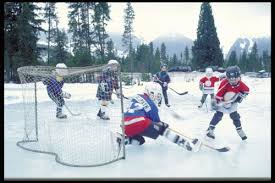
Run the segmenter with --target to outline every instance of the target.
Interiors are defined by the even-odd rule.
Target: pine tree
[[[48,3],[45,3],[44,12],[44,18],[45,18],[48,25],[48,31],[47,29],[48,34],[47,38],[48,46],[48,51],[47,49],[48,55],[48,59],[47,61],[49,66],[50,60],[50,45],[54,38],[57,30],[58,29],[54,26],[57,25],[53,22],[59,21],[57,19],[55,3],[50,2],[46,2]]]
[[[237,56],[236,52],[234,49],[230,54],[229,58],[226,65],[227,67],[230,66],[238,65]]]
[[[133,62],[132,58],[133,50],[133,42],[134,34],[133,23],[135,16],[135,14],[132,6],[130,2],[127,2],[127,6],[125,10],[124,11],[125,15],[124,16],[124,31],[122,37],[122,41],[123,45],[126,49],[125,50],[126,53],[128,53],[128,57],[130,62],[131,72],[133,72]]]
[[[164,42],[163,44],[162,42],[160,50],[160,54],[161,64],[165,64],[163,63],[168,64],[168,58],[166,50],[166,46]]]
[[[190,60],[189,54],[189,50],[187,46],[185,48],[184,54],[185,60],[185,64],[183,65],[188,65],[189,63],[189,58]]]
[[[69,57],[69,55],[67,51],[67,46],[68,40],[67,35],[65,31],[66,30],[59,31],[61,30],[57,29],[57,32],[54,38],[54,41],[56,45],[54,46],[53,55],[53,65],[54,65],[61,61],[66,63]]]
[[[17,68],[22,66],[29,65],[35,65],[39,64],[38,59],[39,59],[39,55],[37,47],[38,36],[39,32],[43,30],[41,27],[42,20],[38,18],[37,11],[41,8],[39,8],[33,3],[27,2],[22,3],[9,3],[5,4],[5,22],[5,29],[4,27],[5,33],[5,41],[8,41],[5,44],[6,53],[9,60],[11,72],[10,76],[13,81],[19,82],[19,78],[17,72]]]
[[[269,72],[271,71],[271,59],[269,55],[268,54],[268,50],[264,50],[262,54],[262,58],[263,66],[264,69]]]
[[[106,44],[107,44],[107,49],[106,50],[107,58],[106,56],[107,60],[114,59],[116,58],[115,53],[114,43],[113,43],[112,39],[109,39]]]
[[[248,68],[248,63],[247,54],[246,50],[243,50],[243,51],[240,58],[239,64],[240,68],[242,71],[243,72],[247,72],[248,70],[247,66]]]
[[[253,72],[257,71],[256,72],[260,70],[262,68],[261,65],[258,53],[258,51],[256,41],[253,46],[250,54],[249,55],[249,60],[248,71],[253,71]]]
[[[155,73],[159,71],[161,63],[161,59],[159,47],[158,49],[158,46],[155,52],[154,59],[153,68],[152,72]]]
[[[214,22],[214,18],[212,14],[212,10],[209,2],[203,2],[201,6],[201,7],[198,26],[197,31],[197,38],[194,42],[194,44],[192,48],[192,53],[193,57],[192,61],[192,65],[196,67],[197,68],[204,68],[208,66],[222,66],[223,64],[223,56],[220,47],[220,43],[217,35],[216,28]]]
[[[96,47],[96,51],[97,55],[99,55],[101,59],[101,63],[107,63],[107,60],[105,60],[106,41],[106,39],[110,36],[106,33],[106,29],[107,23],[110,19],[110,13],[109,6],[107,2],[97,2],[99,3],[95,3],[94,8],[93,22],[94,28],[94,40],[95,38],[94,46]]]

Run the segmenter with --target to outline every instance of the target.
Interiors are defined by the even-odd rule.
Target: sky
[[[166,2],[162,3],[147,3],[135,2],[131,4],[135,13],[135,17],[133,26],[134,32],[137,37],[141,38],[147,43],[164,34],[168,34],[179,33],[195,41],[199,17],[201,3],[197,2],[190,3],[190,2],[185,3],[181,2],[177,3],[170,3]],[[212,10],[219,40],[224,51],[225,54],[237,38],[244,37],[254,37],[271,36],[271,2],[259,3],[221,3],[217,2],[215,3],[210,3]],[[124,30],[124,11],[126,7],[126,3],[120,3],[113,2],[109,3],[110,7],[110,15],[111,19],[106,28],[108,32],[117,32],[122,34]],[[67,29],[68,27],[68,9],[66,3],[57,3],[57,13],[60,20],[60,27]]]

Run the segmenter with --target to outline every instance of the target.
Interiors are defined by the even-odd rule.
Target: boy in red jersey
[[[198,106],[198,108],[201,108],[206,99],[208,94],[210,94],[212,100],[214,97],[214,88],[215,82],[221,81],[220,80],[220,78],[213,76],[213,72],[212,68],[206,68],[206,76],[200,79],[199,86],[200,89],[203,93],[202,97]]]
[[[211,102],[212,109],[217,111],[216,112],[211,120],[207,131],[207,136],[213,139],[215,138],[214,131],[215,127],[219,122],[222,118],[224,113],[228,113],[233,121],[233,123],[235,126],[238,134],[242,139],[246,141],[247,137],[242,129],[240,118],[240,116],[237,110],[238,103],[241,103],[243,99],[244,98],[248,95],[249,91],[249,89],[247,85],[243,82],[242,82],[240,77],[241,73],[240,68],[237,66],[231,66],[226,69],[226,79],[225,79],[221,82],[216,95],[215,98]]]

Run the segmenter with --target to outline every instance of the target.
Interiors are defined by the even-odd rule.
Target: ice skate
[[[246,140],[247,138],[247,137],[243,130],[242,129],[238,129],[237,132],[239,136],[240,136],[242,140]]]

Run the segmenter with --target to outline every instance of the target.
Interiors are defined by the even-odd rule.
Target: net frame
[[[120,97],[120,109],[121,114],[120,125],[122,137],[121,140],[121,145],[118,149],[118,154],[111,158],[107,160],[100,162],[92,163],[94,162],[80,163],[68,162],[61,158],[60,154],[51,151],[47,149],[43,149],[28,147],[28,145],[26,144],[39,143],[40,138],[39,125],[38,107],[37,94],[37,82],[40,82],[43,78],[55,75],[55,67],[45,66],[25,66],[17,69],[21,83],[22,87],[22,91],[24,107],[24,123],[25,121],[24,130],[24,135],[23,140],[16,142],[17,146],[23,149],[34,152],[50,154],[55,156],[55,161],[63,165],[75,167],[91,167],[100,166],[112,163],[122,159],[126,159],[125,142],[125,134],[123,116],[124,116],[123,105],[123,97]],[[62,74],[64,78],[76,76],[83,74],[87,73],[100,72],[106,68],[117,69],[118,82],[119,86],[120,93],[123,94],[122,87],[121,72],[121,68],[119,64],[108,64],[99,66],[79,67],[75,67],[65,68],[66,72]],[[26,81],[26,78],[32,78],[33,84],[33,88],[34,102],[33,100],[34,110],[34,126],[35,133],[34,137],[29,137],[30,133],[28,127],[29,120],[28,111],[26,104],[26,100],[24,93],[25,92],[24,84],[31,84]],[[110,133],[111,138],[117,138],[115,135],[112,137],[112,133]],[[112,143],[108,145],[113,145]]]

